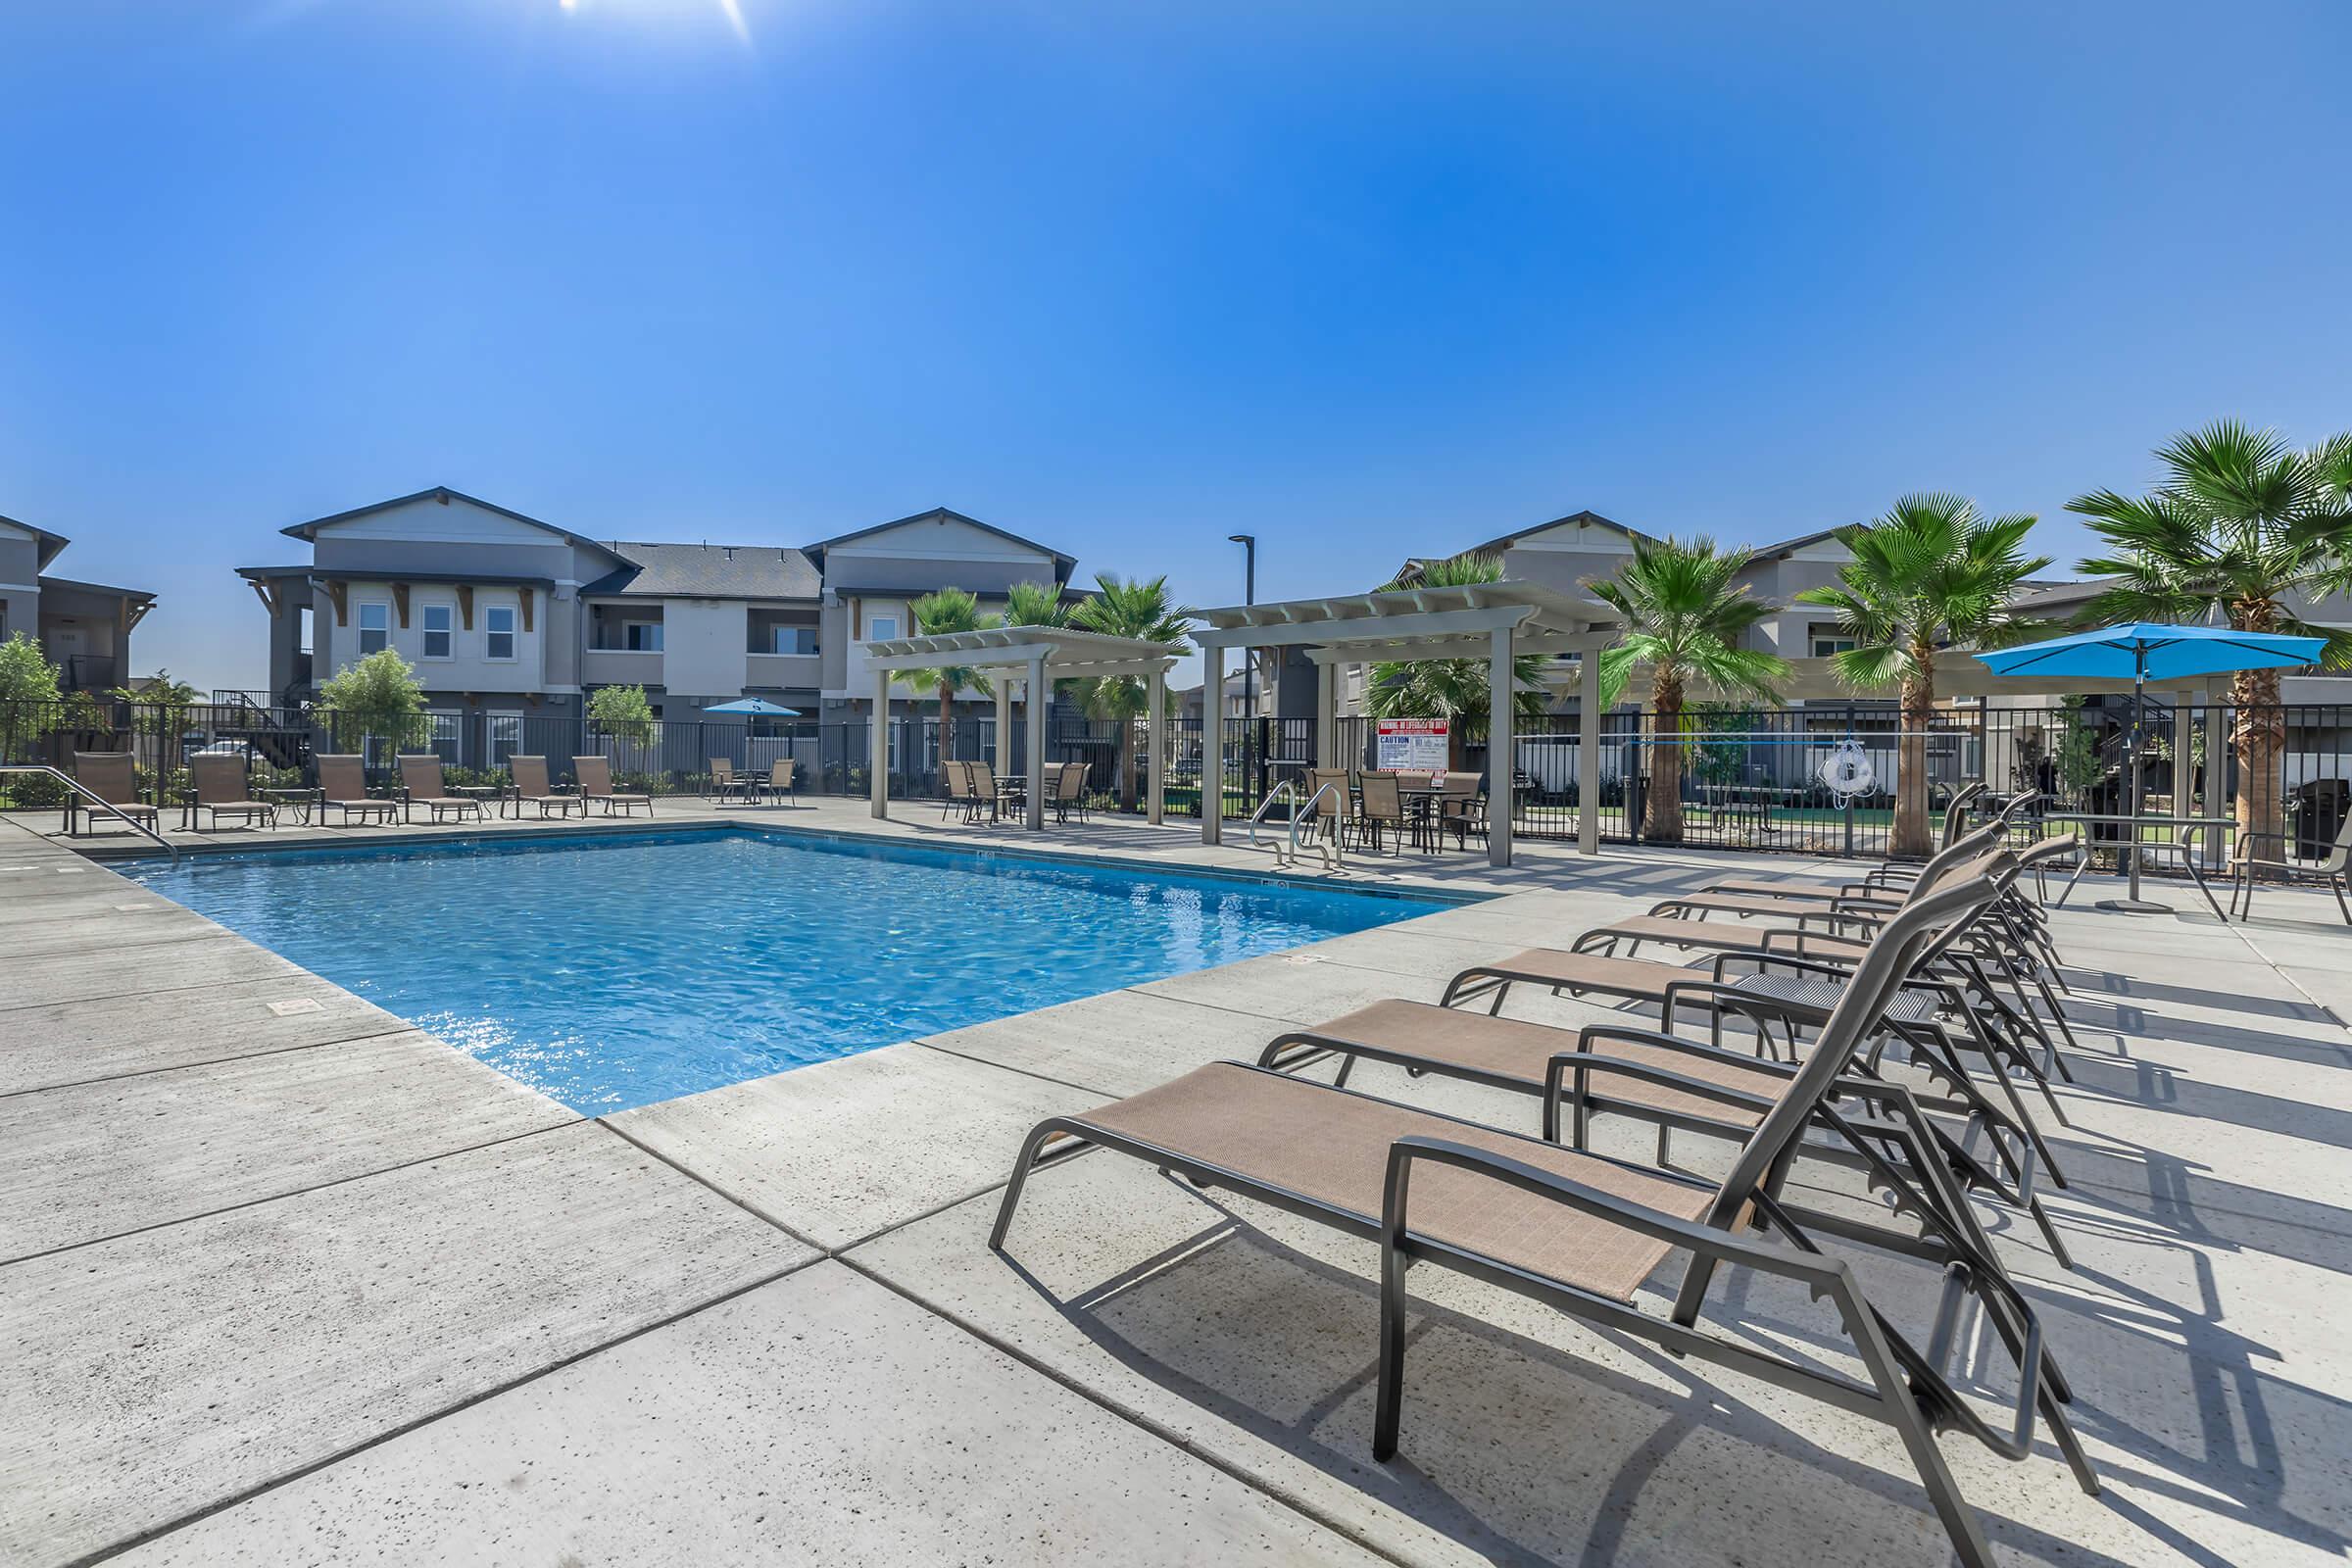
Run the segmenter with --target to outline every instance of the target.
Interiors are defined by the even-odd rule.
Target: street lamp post
[[[1246,776],[1254,777],[1258,784],[1256,798],[1263,799],[1263,747],[1259,744],[1254,704],[1254,650],[1246,646],[1241,651],[1244,681],[1244,709],[1246,745],[1254,757],[1246,765]],[[1254,563],[1256,540],[1253,534],[1239,533],[1229,536],[1229,541],[1243,545],[1246,553],[1245,583],[1245,605],[1254,605]],[[1222,690],[1211,694],[1211,704],[1221,722]]]

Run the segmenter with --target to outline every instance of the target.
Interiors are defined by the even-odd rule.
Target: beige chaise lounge
[[[159,808],[138,799],[134,757],[127,753],[88,753],[76,751],[74,756],[75,781],[125,817],[153,832],[159,828]],[[64,831],[71,837],[87,830],[77,828],[77,820],[86,816],[92,825],[111,813],[95,810],[72,791],[66,794]]]
[[[508,760],[513,791],[509,798],[514,805],[518,817],[524,806],[536,806],[542,820],[552,814],[568,817],[576,808],[581,817],[586,815],[586,802],[576,795],[557,792],[551,785],[546,758],[542,756],[511,755]]]
[[[640,806],[653,815],[652,796],[646,794],[618,793],[613,790],[610,760],[602,756],[577,756],[573,758],[575,777],[578,783],[585,812],[585,802],[600,802],[605,815],[629,812]]]
[[[338,808],[346,825],[356,816],[364,822],[372,818],[388,825],[397,820],[398,805],[392,801],[371,798],[367,794],[364,758],[358,755],[322,754],[316,758],[318,784],[317,799],[322,824],[326,808]]]
[[[479,798],[451,795],[444,786],[441,760],[436,755],[401,755],[397,760],[402,782],[402,801],[405,821],[414,822],[414,810],[420,807],[428,808],[432,822],[439,822],[447,815],[462,821],[469,815],[477,821],[487,819]]]
[[[188,759],[193,791],[189,808],[191,817],[198,812],[209,813],[208,825],[216,828],[224,816],[251,825],[276,826],[275,807],[254,799],[250,791],[250,763],[245,756],[220,753],[201,753]]]

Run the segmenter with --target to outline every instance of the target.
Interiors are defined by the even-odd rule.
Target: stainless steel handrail
[[[48,764],[0,764],[0,774],[38,774],[53,777],[74,793],[164,849],[175,864],[180,856],[178,850],[158,832],[143,825],[120,809],[117,805],[102,798],[58,767]]]
[[[1287,779],[1273,787],[1249,821],[1249,843],[1253,848],[1257,847],[1257,828],[1268,812],[1278,801],[1293,798],[1293,785]]]
[[[1327,868],[1337,870],[1341,861],[1341,836],[1336,824],[1339,818],[1345,816],[1348,799],[1348,788],[1345,780],[1333,780],[1315,789],[1308,797],[1301,808],[1293,813],[1289,830],[1290,859],[1296,862],[1302,849],[1299,834],[1302,824],[1310,825],[1318,819],[1312,814],[1325,797],[1338,792],[1334,830],[1326,841],[1312,846],[1323,854]]]

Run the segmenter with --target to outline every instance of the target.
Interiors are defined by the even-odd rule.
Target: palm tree
[[[1464,742],[1485,740],[1489,730],[1491,688],[1489,663],[1480,658],[1374,662],[1366,686],[1366,709],[1373,718],[1444,718],[1448,720],[1449,767],[1461,766]],[[1420,563],[1411,586],[1437,588],[1488,583],[1502,578],[1501,563],[1491,557],[1467,555]],[[1544,674],[1548,659],[1542,655],[1518,655],[1514,660],[1513,724],[1522,733],[1544,716]],[[1507,760],[1498,771],[1490,760],[1491,788],[1507,791],[1511,776]],[[1396,591],[1406,584],[1392,581],[1376,592]]]
[[[1079,630],[1172,645],[1184,642],[1195,611],[1172,604],[1164,575],[1148,580],[1124,579],[1105,571],[1097,575],[1098,592],[1068,612],[1067,624]],[[1085,678],[1074,683],[1079,703],[1091,718],[1118,721],[1117,785],[1122,808],[1132,808],[1135,802],[1134,720],[1148,711],[1148,685],[1140,676]]]
[[[1626,635],[1601,657],[1602,707],[1614,706],[1638,664],[1649,665],[1653,738],[1642,836],[1655,843],[1674,844],[1682,840],[1681,771],[1685,741],[1680,732],[1687,683],[1695,677],[1729,696],[1775,701],[1772,682],[1787,675],[1790,666],[1776,655],[1740,646],[1743,636],[1774,610],[1735,581],[1751,560],[1746,548],[1719,554],[1713,539],[1702,536],[1685,542],[1669,537],[1660,543],[1636,538],[1634,559],[1611,580],[1592,580],[1587,586],[1622,616]]]
[[[939,757],[945,776],[945,762],[954,756],[953,698],[957,689],[968,688],[986,696],[994,693],[988,676],[977,668],[965,666],[906,670],[905,679],[919,694],[936,690],[939,709]],[[911,602],[909,609],[916,634],[929,635],[972,631],[983,627],[976,595],[959,588],[944,587]]]
[[[2031,624],[2007,607],[2016,590],[2050,560],[2025,557],[2022,546],[2036,520],[2031,514],[1984,517],[1969,499],[1947,493],[1907,495],[1872,523],[1839,530],[1851,559],[1838,570],[1838,582],[1797,593],[1794,602],[1834,609],[1857,646],[1834,657],[1833,667],[1848,684],[1867,690],[1900,685],[1901,737],[1891,852],[1901,857],[1930,853],[1926,733],[1932,718],[1937,652],[1956,643],[1994,648],[2025,636]]]
[[[2202,621],[2215,614],[2234,629],[2327,637],[2327,666],[2352,665],[2352,635],[2303,621],[2288,609],[2289,601],[2352,589],[2352,433],[2299,453],[2274,431],[2224,419],[2175,438],[2155,452],[2163,470],[2155,490],[2135,499],[2105,489],[2074,498],[2067,510],[2084,516],[2117,554],[2082,562],[2079,569],[2112,583],[2087,609],[2098,620]],[[2235,813],[2240,834],[2282,830],[2280,760],[2286,740],[2278,670],[2238,671],[2230,698],[2238,715],[2233,743],[2240,775]]]
[[[1007,591],[1007,606],[998,623],[1004,626],[1033,626],[1055,627],[1067,625],[1071,608],[1064,603],[1059,589],[1052,585],[1031,581],[1012,583]]]

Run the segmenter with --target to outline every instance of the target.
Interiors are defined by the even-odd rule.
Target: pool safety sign
[[[1449,763],[1449,720],[1442,718],[1384,718],[1377,721],[1377,766],[1384,770],[1444,770]]]

